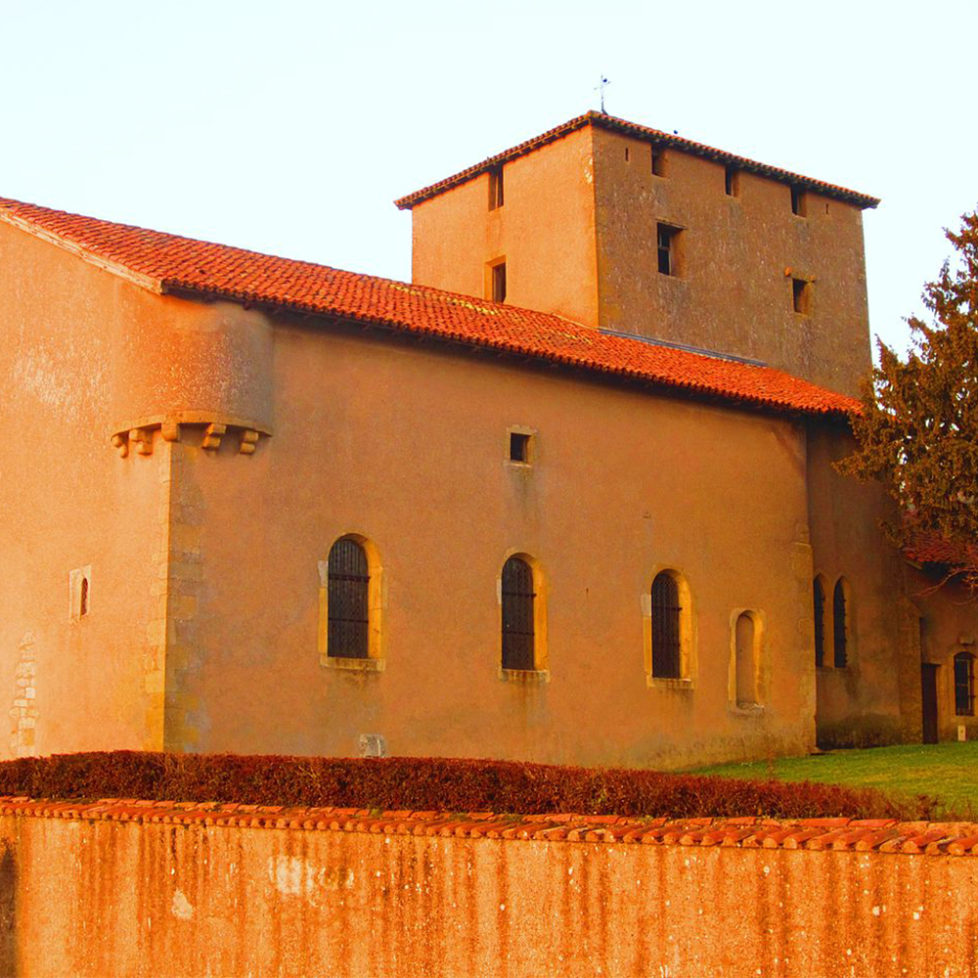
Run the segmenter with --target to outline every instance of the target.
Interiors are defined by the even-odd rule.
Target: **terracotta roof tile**
[[[874,197],[765,164],[668,133],[594,111],[590,111],[438,182],[400,198],[394,202],[400,209],[409,209],[426,200],[476,177],[499,165],[527,154],[589,125],[634,136],[660,146],[673,147],[684,152],[762,175],[774,180],[806,189],[865,208],[875,208],[881,201]]]
[[[76,215],[0,198],[0,220],[43,238],[158,292],[206,296],[382,326],[393,330],[654,385],[693,396],[718,398],[777,412],[846,415],[859,410],[859,402],[768,367],[724,359],[601,332],[562,317],[430,288]]]

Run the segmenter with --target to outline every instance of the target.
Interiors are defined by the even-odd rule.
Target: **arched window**
[[[660,572],[653,581],[651,591],[651,620],[652,676],[656,678],[681,678],[682,663],[681,608],[678,582],[674,576],[667,572]]]
[[[847,666],[849,627],[848,588],[844,579],[840,577],[835,584],[833,595],[833,630],[834,664],[838,669]]]
[[[528,561],[518,556],[512,556],[503,564],[501,586],[501,663],[503,669],[530,671],[536,669],[536,631],[535,626],[536,598],[533,569]]]
[[[757,665],[755,622],[752,614],[745,612],[738,616],[735,626],[735,701],[738,706],[751,706],[758,703],[757,679]]]
[[[817,667],[825,666],[825,590],[822,578],[818,575],[813,582],[813,606],[815,653],[815,663]]]
[[[370,579],[366,552],[361,544],[350,538],[340,538],[331,548],[328,558],[327,607],[328,611],[327,656],[342,658],[367,658],[369,654],[369,589]]]
[[[955,714],[959,716],[974,716],[974,656],[966,652],[959,652],[954,658]]]

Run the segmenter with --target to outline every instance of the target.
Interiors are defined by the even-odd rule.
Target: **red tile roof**
[[[548,131],[489,158],[454,175],[398,199],[394,202],[400,209],[408,209],[451,188],[470,180],[496,166],[527,154],[588,125],[640,138],[659,146],[672,147],[687,153],[728,165],[853,204],[863,209],[876,207],[881,201],[874,197],[765,164],[674,135],[594,111],[590,111]]]
[[[604,333],[562,317],[430,288],[91,218],[0,198],[0,219],[66,249],[99,266],[125,276],[154,291],[206,296],[382,326],[398,331],[644,383],[699,397],[719,398],[772,411],[841,416],[859,410],[859,402],[769,367],[742,363]]]
[[[905,556],[916,563],[941,565],[950,569],[959,568],[978,567],[978,543],[951,540],[935,532],[918,533],[910,544],[904,548]]]
[[[883,819],[818,818],[789,821],[753,817],[722,819],[696,818],[677,820],[558,813],[529,815],[398,811],[329,807],[290,807],[110,798],[91,803],[1,796],[0,815],[48,818],[261,828],[458,838],[488,838],[527,841],[764,849],[871,851],[894,854],[961,856],[978,855],[978,825],[971,823],[900,822]]]

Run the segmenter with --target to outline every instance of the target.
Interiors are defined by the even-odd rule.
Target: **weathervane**
[[[605,107],[605,89],[610,83],[609,79],[602,75],[600,78],[599,85],[593,90],[600,93],[600,110],[602,114],[606,114]]]

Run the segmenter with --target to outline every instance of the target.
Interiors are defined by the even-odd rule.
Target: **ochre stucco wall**
[[[813,742],[813,679],[803,430],[788,420],[633,391],[372,336],[281,321],[274,330],[275,433],[250,456],[239,455],[232,444],[207,454],[193,432],[168,447],[179,456],[183,491],[198,515],[193,533],[201,583],[183,625],[190,664],[173,683],[167,744],[176,750],[356,754],[360,733],[380,733],[392,753],[506,757],[558,762],[677,766],[707,760],[805,751]],[[320,664],[319,569],[335,539],[352,532],[372,541],[383,568],[384,672],[349,671]],[[549,682],[512,682],[500,677],[499,577],[504,560],[516,551],[538,560],[546,592]],[[648,683],[643,633],[652,578],[663,567],[685,574],[692,601],[690,682]],[[732,623],[742,609],[753,610],[761,624],[761,710],[738,710],[729,702]],[[535,430],[530,468],[507,463],[507,429],[516,424]],[[134,454],[118,464],[139,467],[146,460]]]
[[[880,527],[892,514],[882,490],[877,484],[859,482],[839,474],[833,464],[852,452],[854,443],[845,425],[809,425],[808,450],[809,509],[815,574],[822,576],[825,588],[825,664],[817,670],[817,720],[820,742],[829,745],[872,745],[897,739],[920,740],[919,720],[911,720],[916,702],[919,717],[920,677],[915,613],[905,594],[903,561]],[[841,576],[849,586],[847,653],[846,668],[835,668],[833,652],[833,588]]]
[[[161,300],[44,242],[2,224],[0,228],[0,392],[0,410],[5,436],[0,443],[0,518],[3,528],[0,562],[0,702],[11,726],[0,731],[0,755],[115,747],[158,748],[162,745],[162,665],[148,630],[160,617],[155,589],[165,531],[159,517],[167,476],[158,456],[138,467],[121,465],[109,442],[109,421],[117,396],[115,365],[127,349],[129,325]],[[73,621],[69,613],[69,571],[91,566],[89,616]]]
[[[615,822],[568,817],[484,821],[448,816],[311,811],[224,812],[107,804],[85,808],[4,804],[0,832],[0,974],[29,978],[120,975],[184,978],[201,975],[431,978],[608,975],[624,978],[694,975],[754,976],[771,974],[789,978],[973,976],[978,955],[978,914],[972,896],[978,881],[976,857],[948,855],[947,843],[935,843],[935,855],[850,850],[860,839],[873,846],[884,836],[912,839],[928,826],[878,827],[752,824],[717,826],[713,835],[703,823],[642,830],[632,841],[613,841]],[[936,826],[919,842],[968,834],[960,827]],[[499,838],[509,825],[529,838]],[[727,835],[732,845],[708,842]],[[47,817],[23,814],[33,806]]]
[[[416,206],[412,212],[412,281],[483,298],[487,298],[485,264],[504,258],[507,266],[507,303],[557,313],[587,324],[598,324],[597,293],[594,286],[597,266],[594,232],[594,180],[591,131],[586,127],[548,146],[547,152],[517,159],[504,166],[504,206],[490,211],[488,204],[489,178],[486,174]]]

